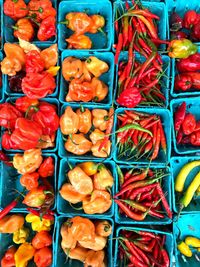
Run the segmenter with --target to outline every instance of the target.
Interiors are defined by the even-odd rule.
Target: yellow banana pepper
[[[189,247],[185,242],[181,241],[177,246],[177,247],[181,254],[185,255],[187,257],[192,257],[192,252]]]
[[[199,248],[200,246],[200,239],[195,237],[189,236],[187,236],[185,240],[185,243],[189,246],[191,246],[195,248]]]

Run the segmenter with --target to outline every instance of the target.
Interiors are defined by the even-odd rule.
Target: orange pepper
[[[84,267],[90,267],[90,266],[94,267],[98,267],[103,266],[103,262],[105,257],[105,252],[103,250],[99,251],[95,251],[92,250],[88,251],[88,252],[86,256]]]
[[[107,63],[94,56],[90,56],[90,58],[89,56],[85,62],[86,67],[88,70],[90,72],[97,78],[101,76],[101,75],[109,70],[109,67]]]
[[[107,190],[107,189],[112,187],[114,183],[114,179],[111,173],[105,166],[106,165],[101,164],[98,168],[98,173],[94,175],[93,184],[94,182],[94,188],[100,190]]]
[[[79,117],[79,131],[82,133],[87,134],[91,128],[92,126],[92,116],[90,110],[86,108],[81,107],[80,109],[76,110],[76,113]]]
[[[16,26],[12,26],[13,30],[14,28],[14,33],[13,33],[16,38],[19,38],[26,41],[31,41],[33,39],[34,35],[34,29],[32,24],[29,19],[24,18],[20,18],[22,19],[19,19],[15,25]]]
[[[68,101],[68,97],[69,98],[74,101],[79,101],[88,102],[92,100],[94,95],[94,88],[91,83],[92,82],[82,81],[78,79],[73,79],[69,85],[69,89],[68,93],[66,97],[66,101]]]
[[[50,134],[52,135],[41,135],[40,139],[37,145],[38,150],[39,149],[43,149],[48,148],[55,147],[55,142],[54,144],[55,138],[55,134]]]
[[[25,62],[25,54],[22,48],[18,45],[17,44],[5,43],[4,46],[4,51],[6,55],[7,59],[8,58],[14,59],[15,58],[19,60],[22,66],[24,66]]]
[[[101,30],[105,25],[105,20],[103,16],[99,15],[95,15],[97,14],[93,15],[90,17],[92,20],[92,26],[90,28],[89,32],[92,33],[97,33],[98,31],[102,31]]]
[[[62,63],[62,74],[65,80],[68,81],[72,81],[74,79],[78,79],[82,77],[83,73],[83,62],[81,60],[74,57],[66,57]]]
[[[92,221],[86,218],[80,217],[81,216],[77,216],[72,218],[68,220],[69,226],[68,231],[75,237],[77,241],[81,242],[82,241],[86,241],[86,242],[90,241],[90,242],[94,241],[95,235],[95,227]]]
[[[91,176],[97,173],[98,168],[98,164],[94,162],[88,161],[89,162],[84,162],[77,165],[78,166],[82,169],[85,173],[86,174],[89,176]]]
[[[86,195],[85,194],[81,194],[75,190],[75,188],[69,183],[65,183],[65,185],[64,183],[59,191],[60,194],[62,198],[69,202],[73,204],[76,204],[80,202],[84,199]]]
[[[84,262],[85,261],[88,250],[89,249],[87,249],[80,247],[77,246],[76,248],[72,249],[70,249],[69,254],[68,253],[69,258],[81,261],[82,262]]]
[[[52,249],[48,247],[44,247],[36,251],[34,257],[34,261],[37,267],[48,267],[52,265],[52,260],[53,256],[52,253]]]
[[[111,235],[112,231],[112,227],[108,221],[104,220],[105,221],[97,221],[95,224],[95,230],[97,235],[104,237],[109,237],[107,236]]]
[[[105,237],[100,236],[96,235],[95,234],[94,240],[79,241],[79,243],[82,247],[90,249],[94,251],[99,251],[104,249],[106,245],[107,241],[107,238]]]
[[[92,85],[94,89],[94,93],[93,97],[94,101],[99,102],[105,99],[108,93],[108,87],[105,83],[94,77],[92,80],[91,85]]]
[[[68,224],[69,226],[68,222],[66,222],[62,224],[60,232],[62,239],[61,246],[65,253],[68,252],[68,249],[74,249],[76,247],[77,241],[76,239],[69,230]]]
[[[88,36],[84,35],[78,35],[75,34],[71,35],[68,39],[67,37],[66,41],[69,45],[68,44],[68,48],[81,49],[91,49],[92,45],[92,41],[91,40]]]
[[[98,157],[106,158],[107,157],[110,155],[111,147],[111,142],[112,141],[108,140],[105,146],[99,151],[99,148],[102,143],[103,140],[100,140],[98,141],[94,144],[93,144],[91,149],[93,156]]]
[[[95,144],[99,141],[104,139],[105,135],[106,134],[98,129],[95,129],[90,135],[89,137],[93,144]]]
[[[24,223],[24,217],[21,215],[14,214],[12,215],[7,215],[0,219],[0,233],[13,233],[17,231],[23,227]]]
[[[107,191],[101,190],[94,190],[91,195],[92,196],[89,196],[83,200],[83,209],[85,213],[89,214],[93,214],[97,213],[101,214],[106,212],[111,206],[112,204],[111,195]]]
[[[93,123],[94,127],[102,131],[105,131],[107,127],[107,123],[109,119],[108,112],[107,110],[103,109],[95,109],[92,111],[93,119]]]
[[[85,33],[88,32],[92,24],[93,23],[91,18],[85,13],[81,12],[71,12],[67,14],[65,18],[66,19],[64,23],[65,23],[67,27],[76,33],[76,35],[80,35]]]
[[[19,59],[15,58],[9,58],[5,57],[1,63],[1,72],[6,75],[11,76],[13,76],[17,74],[17,72],[19,72],[22,68],[21,61],[20,63]]]
[[[35,188],[29,191],[24,198],[24,199],[22,203],[30,207],[36,207],[36,208],[40,207],[45,203],[46,195],[42,186],[37,187],[39,188]]]
[[[42,50],[40,53],[40,55],[42,59],[43,60],[45,65],[45,69],[49,69],[51,67],[56,66],[58,59],[58,48],[57,44],[54,44],[47,48]]]
[[[28,174],[28,173],[21,176],[20,181],[21,185],[25,187],[26,187],[27,190],[31,190],[37,188],[39,184],[38,182],[39,176],[40,175],[36,172],[35,172]]]
[[[79,126],[79,116],[74,112],[70,106],[68,106],[65,110],[64,114],[60,117],[60,128],[62,133],[66,135],[73,134],[77,133]]]
[[[37,234],[33,237],[32,242],[32,244],[35,249],[40,249],[44,247],[50,246],[52,243],[52,237],[50,233],[48,231],[42,230],[42,231],[35,233]]]
[[[68,137],[67,141],[65,143],[65,148],[67,151],[72,153],[76,155],[83,155],[90,151],[92,147],[92,143],[86,138],[85,137],[82,133],[78,134],[72,134],[72,136],[70,137]]]

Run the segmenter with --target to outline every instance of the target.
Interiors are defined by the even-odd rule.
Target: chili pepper
[[[39,52],[35,50],[33,50],[29,52],[26,55],[26,64],[25,62],[26,69],[26,73],[33,73],[42,72],[44,69],[44,62],[42,58],[41,57]]]
[[[68,48],[81,49],[91,49],[92,45],[92,41],[91,40],[88,36],[84,35],[78,35],[74,34],[69,37],[70,38],[65,39],[67,43],[68,42],[69,43]]]
[[[197,41],[199,41],[200,37],[200,31],[199,22],[193,26],[191,36],[192,40]]]
[[[51,16],[55,17],[56,16],[56,12],[55,8],[52,7],[52,2],[49,0],[30,0],[28,4],[29,14],[29,16],[33,18],[39,22],[42,20],[46,19],[47,17]]]
[[[37,33],[37,37],[39,40],[40,41],[46,41],[50,39],[51,38],[56,35],[56,25],[55,27],[56,22],[56,18],[53,16],[49,16],[42,20],[42,21],[39,27],[39,29]]]
[[[12,104],[8,103],[3,103],[1,104],[0,105],[0,126],[4,127],[5,128],[14,129],[17,118],[18,118],[22,117],[22,113],[18,110]]]
[[[176,75],[175,80],[175,82],[174,87],[176,91],[182,90],[180,91],[186,91],[192,87],[192,80],[191,76],[185,73],[180,74]]]
[[[21,244],[18,248],[14,256],[16,266],[23,267],[25,267],[28,263],[28,261],[32,259],[34,255],[35,251],[35,250],[30,243],[24,242],[26,243]]]
[[[197,54],[192,55],[187,58],[183,59],[179,59],[181,60],[177,61],[176,66],[179,72],[192,72],[199,71],[200,69],[200,62],[199,64],[200,57],[200,53],[195,53]]]
[[[186,256],[187,257],[192,257],[192,252],[187,244],[183,241],[179,242],[181,243],[178,243],[177,247],[178,249],[181,253],[182,254]]]
[[[94,97],[95,93],[94,91],[95,91],[94,85],[93,86],[92,82],[82,82],[81,81],[77,79],[74,79],[70,82],[68,94],[66,97],[66,101],[69,101],[68,98],[70,98],[70,101],[79,101],[87,102],[91,101]],[[94,80],[93,82],[94,84]]]
[[[165,135],[164,130],[162,125],[161,120],[159,120],[158,125],[160,127],[161,141],[160,139],[161,144],[161,148],[162,148],[165,154],[166,154],[167,148],[166,138]]]
[[[155,52],[152,52],[148,59],[144,62],[137,77],[137,84],[141,79],[142,75],[146,69],[155,58],[156,54]]]
[[[33,26],[29,20],[25,18],[20,18],[15,25],[11,27],[14,29],[14,33],[13,33],[16,38],[19,38],[23,40],[28,41],[28,42],[32,40],[34,36],[34,30]]]
[[[4,233],[2,234],[9,233],[13,233],[17,231],[23,227],[24,223],[24,217],[22,215],[12,214],[13,215],[8,215],[1,217],[0,222],[0,233]]]
[[[86,14],[87,13],[81,12],[71,12],[66,15],[65,20],[65,21],[60,23],[65,24],[66,24],[66,26],[78,35],[80,35],[90,31],[90,29],[92,26],[92,21],[91,17]]]
[[[101,60],[94,56],[90,56],[90,58],[89,56],[85,62],[86,67],[90,73],[91,72],[95,77],[100,77],[101,75],[109,70],[109,67],[107,63]]]
[[[195,146],[200,146],[200,131],[195,131],[197,132],[193,132],[190,137],[189,139],[191,144]]]
[[[182,129],[184,134],[187,135],[191,134],[195,129],[196,125],[196,120],[193,114],[189,113],[188,112],[185,116],[185,117],[182,123]]]
[[[198,89],[199,91],[200,87],[200,76],[199,72],[188,72],[185,74],[187,74],[191,77],[192,81],[192,86],[194,89]]]
[[[25,187],[26,187],[27,190],[31,190],[38,187],[39,183],[38,184],[39,174],[36,172],[34,172],[30,174],[25,174],[21,176],[20,181],[21,185]]]
[[[54,164],[54,159],[52,157],[49,157],[45,158],[43,162],[40,166],[38,170],[38,172],[40,176],[40,177],[45,178],[53,176],[55,167]]]
[[[195,54],[197,51],[197,46],[190,41],[191,40],[186,39],[183,39],[179,40],[172,40],[169,45],[168,47],[168,51],[169,51],[168,55],[173,58],[186,58],[191,55]]]
[[[49,233],[48,231],[41,231],[37,233],[36,234],[32,240],[32,244],[35,249],[41,249],[41,248],[50,246],[52,243],[52,237]]]
[[[26,4],[23,0],[16,0],[18,1],[12,0],[6,0],[4,3],[3,7],[4,9],[4,14],[15,20],[22,18],[23,18],[28,14],[28,10]]]
[[[116,49],[115,58],[115,64],[119,63],[118,62],[119,55],[122,49],[123,45],[123,34],[120,32],[118,36],[118,41]]]
[[[139,261],[143,262],[143,260],[138,254],[136,251],[133,243],[126,239],[123,239],[124,242],[126,246],[133,256],[135,256]]]
[[[152,184],[139,188],[133,190],[130,196],[130,199],[134,199],[138,194],[143,193],[152,189],[156,187],[158,185],[156,184],[152,183],[154,184]]]
[[[131,183],[138,181],[143,180],[147,177],[147,170],[143,170],[140,174],[130,176],[123,184],[122,187],[125,187]]]
[[[192,10],[188,10],[184,15],[183,20],[183,27],[187,29],[191,29],[192,27],[198,23],[198,15],[196,11]]]
[[[8,213],[16,207],[20,199],[19,195],[15,200],[14,200],[8,205],[3,209],[0,211],[0,220],[5,217]]]
[[[98,173],[95,174],[93,180],[93,184],[95,189],[102,190],[107,190],[108,188],[112,188],[114,181],[114,179],[111,173],[104,165],[100,165],[98,168]]]
[[[182,128],[180,128],[177,133],[176,139],[177,143],[178,144],[182,143],[183,137],[183,133]]]
[[[159,195],[161,199],[163,205],[166,211],[169,218],[171,219],[172,217],[172,213],[170,209],[169,205],[167,201],[163,191],[159,183],[157,183],[156,188]]]
[[[171,40],[175,40],[178,39],[179,40],[184,38],[185,39],[189,38],[188,37],[188,36],[185,32],[181,31],[176,31],[178,32],[173,32],[171,35]]]
[[[107,237],[111,235],[113,229],[112,228],[112,227],[108,221],[104,220],[105,221],[99,221],[95,223],[95,230],[96,234],[104,237]]]
[[[170,17],[170,22],[171,30],[176,31],[182,28],[183,28],[183,20],[177,12],[173,11]]]
[[[152,138],[152,132],[151,132],[148,130],[142,127],[138,124],[128,124],[125,126],[120,128],[115,132],[117,133],[124,132],[122,131],[133,129],[144,132],[148,133]]]
[[[144,23],[148,30],[151,37],[155,39],[158,39],[157,31],[154,24],[153,23],[150,19],[148,19],[141,15],[137,15],[136,17]]]
[[[142,257],[144,263],[145,262],[148,266],[150,263],[150,262],[148,258],[144,252],[138,247],[136,245],[135,246],[133,242],[132,245],[136,252]]]
[[[47,70],[51,68],[52,67],[56,66],[56,65],[58,61],[58,48],[57,44],[54,44],[50,46],[45,49],[44,49],[40,52],[40,56],[44,62],[45,66],[45,70],[46,68]]]
[[[170,265],[170,263],[169,256],[167,252],[163,247],[161,250],[161,254],[163,258],[164,267],[169,267]]]
[[[28,211],[35,216],[38,217],[39,221],[42,216],[42,221],[43,219],[45,220],[49,220],[53,221],[54,220],[54,216],[51,214],[47,212],[46,214],[42,215],[41,216],[40,212],[29,207],[26,208],[27,210]],[[48,231],[48,227],[47,230],[44,226],[45,229],[38,229],[38,232],[42,231],[43,230]],[[34,228],[33,230],[37,231],[33,226],[32,224],[32,228]]]
[[[156,140],[155,144],[151,158],[151,160],[153,160],[157,158],[159,151],[160,147],[161,135],[160,127],[158,127],[156,136]]]
[[[13,246],[9,247],[8,249],[5,253],[1,260],[1,267],[14,267],[15,265],[14,255],[17,249]]]
[[[128,28],[129,24],[128,17],[126,16],[122,18],[123,30],[123,47],[125,47],[127,45],[128,41]]]
[[[123,91],[120,95],[117,100],[117,103],[121,105],[129,108],[133,108],[138,105],[141,101],[142,98],[139,89],[135,87],[129,87],[124,90]]]
[[[84,109],[82,106],[81,109],[76,110],[76,114],[78,115],[79,119],[79,131],[82,133],[87,134],[91,128],[92,124],[92,117],[91,113],[89,109]]]
[[[35,264],[39,267],[46,267],[51,266],[52,262],[52,249],[51,249],[48,247],[44,247],[40,249],[35,252],[34,256],[34,260]]]
[[[44,188],[40,186],[37,188],[35,188],[29,191],[24,198],[23,202],[22,203],[28,206],[33,207],[41,207],[43,203],[44,204],[46,196],[45,191],[44,193]]]
[[[24,97],[20,97],[16,99],[15,106],[18,110],[25,113],[26,112],[30,110],[30,111],[39,105],[39,101],[36,99],[31,99],[26,96],[22,96]]]
[[[192,236],[187,236],[185,239],[185,243],[189,246],[191,246],[195,248],[196,248],[200,247],[200,239],[197,238]]]
[[[178,108],[174,114],[174,125],[175,131],[179,131],[182,124],[185,118],[186,112],[186,102],[182,102],[182,103]]]

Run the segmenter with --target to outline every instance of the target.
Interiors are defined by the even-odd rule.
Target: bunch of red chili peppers
[[[167,148],[166,139],[165,134],[160,116],[153,114],[143,113],[135,111],[125,110],[123,114],[118,114],[118,128],[116,132],[117,134],[117,138],[118,158],[123,158],[125,157],[128,161],[132,159],[138,160],[142,158],[145,158],[149,160],[154,160],[158,157],[161,150],[166,154]]]
[[[50,148],[55,146],[54,140],[55,141],[57,129],[59,128],[59,118],[57,109],[56,105],[48,103],[44,101],[39,101],[35,99],[31,99],[26,96],[22,96],[16,100],[15,104],[8,103],[4,103],[0,104],[0,126],[6,129],[2,136],[1,142],[4,149],[18,149],[25,150],[37,148]]]
[[[52,5],[51,0],[30,0],[28,4],[25,3],[24,0],[17,1],[11,0],[5,0],[4,3],[4,14],[8,16],[13,19],[17,23],[15,25],[11,25],[14,31],[13,33],[14,37],[29,41],[33,40],[36,32],[37,32],[37,39],[40,41],[45,41],[49,40],[56,35],[56,9]]]
[[[118,173],[120,181],[120,190],[115,196],[115,201],[119,207],[120,211],[128,217],[133,220],[139,221],[143,221],[148,215],[151,216],[162,219],[165,217],[163,211],[164,209],[167,215],[171,220],[172,214],[169,205],[162,188],[161,184],[161,179],[168,175],[161,169],[157,169],[153,170],[148,168],[146,169],[140,168],[142,169],[132,168],[124,174],[118,166]]]
[[[194,146],[200,146],[200,121],[197,121],[195,117],[192,113],[187,112],[187,107],[185,102],[183,102],[176,110],[174,114],[174,129],[176,133],[176,138],[177,144],[190,144]]]
[[[161,267],[169,267],[170,263],[169,256],[167,251],[164,247],[166,239],[166,235],[160,235],[150,232],[144,230],[140,230],[136,228],[132,230],[122,230],[119,237],[119,259],[120,263],[119,266],[140,267],[146,267],[150,266]]]

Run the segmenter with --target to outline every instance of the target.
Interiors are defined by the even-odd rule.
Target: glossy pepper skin
[[[36,99],[31,99],[26,96],[21,97],[17,98],[16,102],[15,103],[15,107],[20,111],[24,113],[28,111],[29,109],[29,111],[33,110],[31,108],[31,106],[33,107],[37,107],[39,105],[39,101]]]
[[[32,244],[35,249],[41,249],[41,248],[50,246],[52,243],[52,238],[51,234],[47,231],[43,231],[45,230],[41,231],[37,233],[36,234],[32,240]]]
[[[14,129],[16,121],[18,118],[22,117],[22,113],[13,105],[9,103],[3,103],[1,104],[0,105],[0,126],[10,129]]]
[[[39,185],[38,181],[39,179],[39,174],[36,172],[35,172],[28,174],[28,173],[21,176],[20,181],[21,185],[25,187],[27,190],[31,190],[37,188]]]
[[[36,207],[36,208],[40,207],[44,204],[46,197],[46,195],[44,191],[44,188],[40,186],[40,187],[33,189],[28,192],[24,198],[23,202],[22,203],[30,207]]]
[[[28,10],[26,4],[23,0],[8,0],[4,1],[4,14],[10,17],[15,20],[25,17],[28,13]]]
[[[190,141],[193,146],[200,146],[200,131],[195,131],[197,132],[193,132],[190,136]]]
[[[63,23],[66,24],[67,28],[71,29],[77,35],[81,35],[89,31],[90,28],[92,24],[92,20],[86,13],[82,12],[71,12],[66,15],[65,20]]]
[[[53,16],[49,16],[43,20],[42,21],[39,27],[38,34],[37,32],[37,37],[39,40],[40,41],[46,41],[50,39],[54,36],[56,35],[56,18]]]
[[[5,253],[2,259],[1,260],[1,267],[15,267],[15,264],[14,255],[17,249],[13,246],[11,246]]]
[[[180,128],[184,120],[186,113],[186,102],[183,102],[178,108],[175,113],[174,116],[174,125],[175,131],[179,131]]]
[[[17,22],[12,28],[14,29],[14,33],[13,33],[15,38],[19,38],[26,41],[30,42],[33,38],[34,36],[34,29],[32,24],[29,19],[23,18],[22,18],[17,21]]]
[[[101,60],[94,56],[90,56],[85,62],[86,67],[94,76],[98,78],[99,77],[104,73],[108,71],[109,69],[109,67],[107,63]]]
[[[43,231],[49,231],[51,230],[51,226],[54,222],[53,220],[45,219],[42,218],[42,219],[38,216],[32,214],[28,214],[25,219],[28,223],[31,223],[32,230],[38,232],[45,230]]]
[[[182,124],[183,133],[186,135],[189,135],[190,134],[195,130],[196,126],[196,120],[193,114],[189,113],[188,112],[185,116],[185,117]]]
[[[52,265],[52,249],[48,247],[44,247],[36,251],[35,255],[34,256],[34,261],[37,267],[48,267]]]
[[[39,23],[42,19],[43,20],[50,16],[56,16],[56,10],[53,8],[52,3],[50,0],[30,0],[28,4],[29,10],[29,15],[32,17],[36,17],[36,19]]]
[[[97,33],[97,32],[102,30],[102,29],[105,25],[105,21],[104,17],[100,15],[95,14],[91,16],[90,16],[92,20],[92,24],[89,30],[90,33]]]
[[[200,23],[199,25],[200,20],[200,16],[199,15],[199,20],[197,24],[194,25],[192,29],[192,32],[191,36],[192,40],[197,41],[199,41],[200,37]]]
[[[192,81],[192,88],[200,90],[200,73],[198,72],[187,72],[187,74],[191,77]]]
[[[200,69],[200,53],[194,53],[196,54],[192,55],[185,59],[180,59],[178,62],[177,60],[176,66],[179,72],[192,72],[199,71]]]
[[[124,89],[117,99],[117,103],[121,105],[122,106],[130,108],[134,108],[135,107],[141,102],[142,98],[139,90],[135,87],[129,87]]]
[[[38,170],[38,172],[40,176],[40,177],[45,178],[53,176],[55,168],[54,163],[54,159],[52,157],[49,157],[45,158],[43,162],[40,166]]]
[[[75,188],[69,183],[65,183],[65,185],[64,183],[59,191],[60,194],[62,198],[69,202],[73,204],[78,204],[76,203],[82,202],[82,201],[86,196],[85,194],[81,194],[75,190]]]
[[[169,53],[168,52],[169,57],[174,58],[186,58],[196,53],[198,49],[197,45],[193,44],[190,40],[186,39],[182,39],[180,40],[172,40],[169,45],[168,49]]]
[[[73,154],[78,155],[83,155],[87,153],[91,150],[92,146],[92,143],[81,133],[79,134],[72,134],[71,139],[69,136],[65,144],[65,149]]]
[[[58,48],[57,44],[54,44],[52,45],[51,46],[46,48],[47,49],[43,49],[40,53],[40,55],[43,61],[44,61],[45,69],[49,69],[51,67],[57,66],[56,65],[58,61]]]
[[[189,10],[184,14],[183,23],[183,27],[187,29],[191,29],[192,27],[198,23],[198,13],[194,10]]]
[[[24,217],[21,215],[13,214],[11,215],[7,215],[0,219],[0,233],[4,233],[2,234],[8,233],[10,234],[15,232],[22,228],[24,224]]]
[[[28,263],[28,261],[32,259],[35,253],[35,249],[33,247],[30,243],[24,242],[26,243],[21,244],[17,250],[14,256],[15,260],[16,267],[26,267]]]
[[[78,127],[79,132],[86,134],[88,133],[92,126],[92,116],[90,110],[86,108],[87,109],[82,108],[77,110],[76,111],[77,116],[78,114],[79,120],[79,129]]]
[[[12,142],[11,137],[11,133],[9,131],[5,131],[2,136],[1,139],[2,148],[10,150],[11,149],[18,149],[18,146],[14,143]]]
[[[68,106],[65,110],[64,114],[60,117],[60,126],[61,132],[65,135],[77,133],[79,126],[79,116],[74,112],[70,106]]]
[[[67,37],[66,41],[68,44],[68,48],[81,49],[91,49],[92,45],[92,42],[88,36],[84,35],[78,35],[78,36],[75,34],[71,35],[68,39]]]
[[[93,179],[94,187],[95,189],[102,190],[107,190],[107,189],[112,187],[114,182],[114,179],[110,171],[109,171],[103,164],[98,167],[98,171],[94,176],[94,181]]]
[[[35,50],[33,50],[29,52],[26,55],[26,64],[25,62],[26,73],[38,73],[43,71],[44,69],[44,62],[42,58],[41,57],[39,52]]]
[[[66,97],[66,101],[68,101],[70,98],[70,101],[77,101],[88,102],[92,100],[94,95],[94,88],[91,83],[92,82],[82,81],[78,79],[74,79],[70,82],[69,86],[69,90],[68,93]]]
[[[178,249],[181,253],[182,254],[186,256],[187,257],[192,257],[192,252],[187,244],[183,241],[181,241],[177,246]]]
[[[21,228],[17,231],[13,233],[13,242],[16,244],[20,244],[25,243],[29,235],[29,229],[24,227]]]
[[[191,76],[186,73],[182,73],[177,75],[176,75],[175,79],[174,88],[176,91],[185,91],[189,90],[192,86],[192,80]]]

